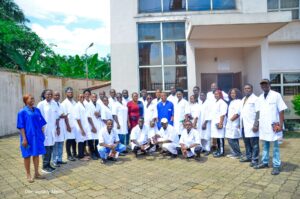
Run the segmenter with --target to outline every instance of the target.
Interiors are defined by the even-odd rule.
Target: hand
[[[71,133],[71,129],[70,126],[67,126],[67,130],[70,134]]]
[[[56,128],[56,132],[59,137],[60,134],[60,128]]]
[[[84,130],[82,128],[81,132],[82,136],[86,136],[86,134]]]
[[[94,127],[92,127],[92,131],[91,129],[92,133],[97,133],[97,129]]]
[[[197,129],[197,124],[194,124],[193,127],[195,129]]]
[[[259,130],[258,126],[253,126],[252,130],[254,133],[258,132],[258,128]]]
[[[99,118],[100,117],[100,113],[98,112],[94,112],[94,116],[95,114],[96,118]]]
[[[206,130],[206,123],[203,123],[202,126],[202,130]]]
[[[117,145],[114,144],[110,145],[112,150],[114,150],[116,146]]]
[[[120,129],[121,128],[119,123],[118,125],[117,123],[117,129]]]
[[[221,123],[218,124],[218,129],[222,129],[223,128],[223,124]]]
[[[152,128],[156,125],[155,124],[152,120],[150,123],[150,127]]]
[[[26,148],[28,145],[27,139],[25,137],[22,142],[22,146]]]
[[[131,126],[130,123],[128,123],[128,127],[130,130]]]

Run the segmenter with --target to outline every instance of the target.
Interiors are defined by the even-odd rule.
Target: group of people
[[[216,83],[211,83],[211,91],[207,93],[201,92],[198,86],[193,87],[193,95],[190,96],[189,101],[185,99],[183,90],[172,87],[170,93],[163,92],[158,88],[155,93],[155,98],[144,89],[139,93],[133,92],[130,99],[127,89],[118,94],[113,88],[109,93],[109,98],[102,90],[97,97],[97,94],[85,89],[82,94],[78,94],[77,103],[73,98],[73,90],[70,86],[64,90],[66,98],[60,103],[60,92],[47,89],[42,92],[42,100],[34,108],[34,98],[30,95],[24,95],[23,99],[25,106],[18,114],[17,127],[20,131],[20,146],[29,183],[44,177],[38,172],[39,155],[43,155],[43,172],[48,173],[54,172],[55,168],[67,163],[62,160],[64,141],[68,160],[73,162],[77,159],[87,161],[91,159],[96,160],[100,158],[104,165],[108,160],[115,161],[119,155],[126,155],[129,147],[136,156],[144,154],[151,154],[156,151],[174,158],[181,154],[183,158],[200,158],[201,152],[206,156],[211,154],[216,158],[225,156],[225,138],[227,138],[230,150],[226,157],[239,159],[240,162],[249,162],[251,167],[258,169],[267,168],[269,164],[269,152],[270,144],[273,143],[273,169],[271,173],[275,175],[280,173],[280,160],[279,143],[282,138],[285,104],[280,94],[270,89],[270,80],[264,79],[259,83],[263,92],[258,98],[253,92],[253,87],[250,83],[243,86],[244,98],[237,88],[231,88],[227,94],[218,88]],[[259,139],[264,141],[261,163],[259,159]],[[35,173],[33,178],[30,173],[30,157],[33,157]],[[239,144],[240,137],[243,139],[246,152],[243,156]]]

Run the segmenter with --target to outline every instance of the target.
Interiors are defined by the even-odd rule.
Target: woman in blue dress
[[[23,100],[25,107],[19,111],[17,119],[17,127],[20,131],[20,147],[22,155],[24,159],[24,164],[26,172],[28,182],[32,183],[36,179],[43,179],[44,177],[40,174],[38,169],[39,165],[39,155],[45,154],[45,150],[44,143],[45,138],[44,134],[42,130],[43,127],[46,123],[45,119],[43,118],[39,109],[34,106],[34,98],[28,94],[23,96]],[[32,155],[35,173],[33,179],[30,173],[30,159]]]

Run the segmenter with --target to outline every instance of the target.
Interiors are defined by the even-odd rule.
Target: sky
[[[87,54],[92,54],[97,53],[102,57],[103,57],[110,53],[110,9],[109,0],[15,0],[15,2],[22,9],[26,17],[31,21],[27,25],[44,40],[44,42],[51,46],[55,52],[64,55],[73,55],[77,54],[81,55],[85,54],[86,48],[93,42],[93,46],[87,50]]]

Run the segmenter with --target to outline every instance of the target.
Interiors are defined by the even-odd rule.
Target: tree
[[[296,114],[300,116],[300,94],[294,96],[292,101],[294,108]]]

